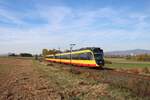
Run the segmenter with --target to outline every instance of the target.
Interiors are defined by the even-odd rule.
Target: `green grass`
[[[114,68],[146,68],[144,67],[150,68],[150,62],[143,62],[137,61],[127,60],[123,58],[106,58],[104,59],[112,62],[112,64],[108,64],[104,65],[107,67]]]
[[[134,63],[136,64],[130,63],[114,63],[110,64],[106,64],[105,66],[112,68],[142,68],[149,67],[150,69],[150,64],[142,64],[136,63],[138,64]]]
[[[41,74],[43,78],[45,78],[49,80],[50,87],[51,86],[52,86],[64,96],[65,100],[92,100],[93,98],[96,100],[142,100],[139,96],[134,94],[130,89],[122,87],[125,83],[127,85],[124,85],[130,87],[130,85],[130,84],[127,84],[129,80],[123,79],[125,81],[122,81],[113,79],[113,83],[112,84],[108,84],[108,87],[106,87],[107,94],[105,95],[98,95],[99,91],[102,91],[102,88],[98,86],[102,85],[100,84],[106,84],[101,81],[98,81],[92,78],[87,78],[87,76],[90,76],[86,73],[82,73],[78,74],[72,73],[72,71],[61,68],[61,67],[54,64],[48,66],[40,64],[39,62],[35,61],[33,61],[34,65]],[[101,73],[98,75],[102,76],[101,75],[103,76],[102,81],[104,77],[106,79],[108,78],[109,80],[109,76],[112,80],[113,77]],[[147,98],[142,99],[144,100],[148,100]],[[118,78],[120,79],[122,77]],[[134,83],[131,85],[132,86]],[[145,84],[144,87],[146,86]],[[133,82],[135,82],[134,80]],[[132,90],[132,87],[131,88]]]

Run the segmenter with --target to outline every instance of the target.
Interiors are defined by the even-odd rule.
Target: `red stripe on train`
[[[79,66],[85,66],[92,67],[96,67],[96,64],[89,64],[77,63],[71,63],[71,64]],[[60,63],[59,61],[47,60],[45,61],[52,62],[56,62]],[[62,63],[66,64],[70,64],[70,62],[61,62],[61,63]]]

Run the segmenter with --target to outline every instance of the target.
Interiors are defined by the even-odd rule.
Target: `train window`
[[[67,57],[67,59],[70,59],[70,54],[68,54]]]
[[[70,54],[66,54],[68,55],[62,55],[62,58],[65,59],[70,59]]]
[[[71,57],[72,55],[72,59],[76,59],[76,60],[80,59],[85,60],[92,60],[93,58],[93,56],[91,52],[87,52],[87,53],[76,54],[72,54]],[[65,55],[60,55],[62,56],[58,55],[57,56],[55,55],[56,56],[51,56],[51,58],[55,57],[55,59],[61,59],[59,58],[64,59],[70,59],[70,55],[71,54],[67,54]]]
[[[62,56],[65,58],[63,59],[67,59],[66,55]]]
[[[56,59],[59,57],[55,56],[55,60]]]
[[[79,59],[79,54],[72,54],[72,59]]]
[[[60,59],[63,59],[63,55],[60,55]]]
[[[49,56],[49,58],[53,58],[53,56]]]
[[[61,59],[70,59],[70,54],[66,54],[68,55],[63,55],[62,54]],[[72,55],[72,59],[79,59],[79,54],[72,54],[71,57]]]
[[[87,53],[83,53],[79,55],[80,59],[83,60],[88,60],[88,58]]]
[[[68,59],[68,56],[66,55],[64,55],[65,59]]]
[[[61,59],[64,59],[64,55],[61,55]]]
[[[86,59],[91,60],[93,59],[93,56],[91,52],[88,52],[87,55],[88,58]]]
[[[71,55],[73,60],[74,58],[75,60],[76,55],[74,54]]]
[[[63,55],[63,58],[66,59],[67,59],[66,55]]]
[[[54,57],[56,58],[54,59],[60,59],[60,56],[58,55]]]
[[[58,55],[57,54],[56,59],[60,59],[61,57],[62,56]]]
[[[79,54],[79,59],[84,60],[92,60],[93,58],[92,53],[88,52],[89,53],[85,53]]]
[[[96,60],[102,60],[103,59],[103,55],[101,54],[94,54]]]

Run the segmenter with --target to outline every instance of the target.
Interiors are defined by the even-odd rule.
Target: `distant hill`
[[[133,49],[135,50],[131,50],[117,51],[106,52],[104,53],[107,57],[107,55],[118,55],[122,56],[129,55],[133,55],[146,54],[150,54],[150,50],[138,49]]]

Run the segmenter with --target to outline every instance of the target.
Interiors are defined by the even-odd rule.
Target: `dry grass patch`
[[[148,74],[150,74],[150,69],[146,67],[142,69],[142,72]]]
[[[81,71],[74,68],[73,68],[68,71],[74,74],[81,74]]]
[[[122,75],[118,73],[117,74],[113,73],[110,73],[108,70],[107,73],[105,71],[97,72],[90,71],[84,70],[79,70],[78,68],[68,67],[61,67],[58,65],[54,65],[56,66],[46,66],[40,67],[40,71],[44,70],[44,74],[46,74],[51,83],[49,84],[55,84],[55,88],[58,88],[58,91],[60,91],[60,96],[68,100],[93,100],[93,98],[96,100],[100,98],[107,97],[107,100],[110,100],[116,98],[115,95],[119,95],[119,96],[124,99],[121,100],[126,100],[126,96],[132,100],[132,98],[135,98],[132,95],[140,97],[140,96],[144,96],[145,94],[149,93],[149,90],[145,90],[150,86],[146,82],[144,83],[141,82],[136,80],[132,81],[133,78]],[[111,86],[116,87],[110,91],[108,90],[109,86]],[[120,91],[118,93],[114,94],[114,91],[118,89],[120,89]],[[57,69],[58,70],[53,70],[53,69]],[[124,91],[125,89],[125,92],[121,92]],[[112,92],[113,94],[110,93]],[[142,85],[143,83],[143,87]]]
[[[87,100],[91,100],[93,97],[93,99],[96,98],[94,99],[98,98],[97,99],[102,96],[108,96],[109,94],[108,90],[107,92],[108,84],[97,84],[91,85],[93,84],[86,83],[82,81],[81,81],[76,85],[71,88],[73,89],[65,89],[65,91],[63,93],[65,94],[65,98],[73,99],[74,98],[82,99]]]
[[[52,63],[49,63],[45,65],[49,66],[54,66],[54,64]]]

